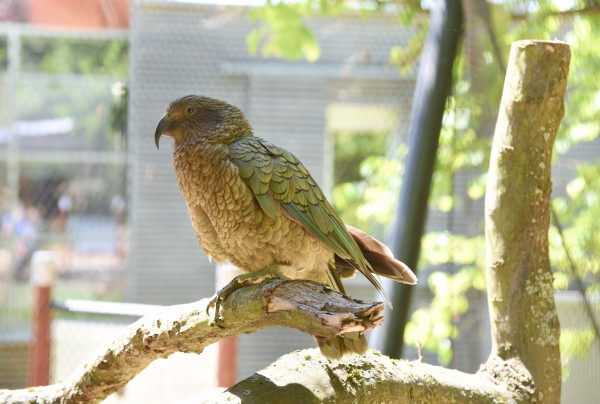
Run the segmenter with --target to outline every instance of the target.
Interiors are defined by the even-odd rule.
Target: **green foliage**
[[[125,77],[128,73],[128,40],[103,40],[36,37],[22,37],[22,71],[31,71],[47,73],[67,73],[121,76]]]
[[[335,184],[347,182],[352,182],[361,180],[360,169],[360,163],[370,156],[380,156],[385,155],[387,138],[386,133],[374,134],[336,134],[334,138],[334,145],[335,153],[334,157],[335,177]]]
[[[256,54],[260,47],[263,57],[275,56],[290,59],[299,59],[303,57],[310,62],[316,61],[320,56],[320,47],[314,34],[305,24],[299,7],[281,2],[275,5],[269,2],[265,6],[252,10],[250,17],[252,22],[259,20],[264,21],[263,25],[252,30],[247,38],[248,51],[252,54]]]
[[[359,169],[358,178],[348,182],[337,181],[332,193],[334,205],[337,211],[341,213],[341,217],[344,222],[365,230],[376,238],[383,239],[385,228],[393,216],[404,170],[402,162],[407,153],[407,149],[404,145],[399,148],[397,159],[390,159],[381,155],[373,155],[365,158],[362,162],[353,160],[354,163],[358,163]],[[346,150],[347,145],[341,150]]]
[[[415,25],[416,30],[416,34],[411,37],[406,47],[398,46],[392,47],[390,51],[390,64],[399,68],[401,74],[406,74],[410,72],[417,62],[423,48],[429,26],[428,22],[426,19],[424,23],[419,23]],[[412,21],[412,17],[409,19],[403,19],[400,21]]]
[[[110,118],[109,114],[110,92],[109,83],[100,81],[95,83],[87,82],[76,85],[72,83],[58,82],[51,85],[42,86],[35,82],[20,82],[17,88],[15,103],[19,112],[19,119],[29,120],[74,117],[74,129],[72,134],[79,137],[83,147],[98,150],[108,150],[111,146],[108,138]]]
[[[592,164],[581,164],[578,169],[578,175],[566,185],[567,197],[555,199],[553,205],[558,215],[560,215],[563,226],[568,225],[564,230],[564,241],[560,236],[555,227],[551,228],[550,235],[551,259],[556,268],[555,286],[560,289],[565,289],[569,286],[568,279],[570,279],[570,263],[564,248],[565,243],[572,258],[580,272],[580,276],[589,284],[588,293],[600,293],[600,261],[598,257],[598,246],[600,246],[600,236],[595,225],[596,221],[600,214],[600,203],[598,194],[600,189],[600,160]]]
[[[0,70],[5,70],[7,67],[7,61],[8,63],[7,54],[7,38],[5,37],[0,37]]]
[[[579,329],[567,328],[562,328],[560,338],[560,346],[563,381],[568,379],[571,375],[571,362],[575,359],[584,360],[590,357],[592,343],[594,342],[595,336],[594,330],[590,327],[588,328]]]
[[[262,22],[260,26],[252,30],[247,37],[247,47],[250,54],[254,55],[260,50],[262,57],[277,57],[292,60],[304,59],[312,63],[320,58],[320,45],[313,31],[305,24],[303,16],[326,16],[337,15],[350,9],[363,15],[371,15],[379,11],[385,6],[385,2],[380,0],[361,0],[351,3],[346,0],[327,0],[279,1],[275,3],[270,0],[267,0],[266,5],[253,9],[250,14],[251,23]],[[409,11],[415,9],[411,6],[403,8]]]
[[[472,200],[478,200],[484,195],[492,131],[502,91],[504,71],[511,43],[517,40],[530,39],[550,40],[558,36],[570,44],[572,54],[565,114],[555,144],[554,162],[572,150],[596,139],[600,131],[600,55],[597,44],[600,33],[600,14],[581,10],[594,10],[594,2],[575,0],[570,10],[562,10],[565,3],[552,0],[505,0],[487,2],[488,12],[467,13],[467,38],[454,68],[454,84],[444,117],[430,199],[430,209],[449,213]],[[406,330],[407,342],[421,341],[424,348],[437,353],[441,362],[447,363],[452,359],[451,340],[458,334],[457,321],[468,308],[467,292],[485,289],[483,236],[468,237],[444,232],[427,234],[423,239],[421,266],[434,267],[427,284],[434,296],[431,305],[417,310]],[[563,247],[567,245],[576,264],[576,270],[583,279],[589,295],[600,293],[600,239],[595,227],[595,219],[600,216],[600,160],[578,163],[576,175],[563,190],[565,195],[555,199],[553,204],[565,229],[563,240],[553,226],[549,235],[551,261],[555,270],[555,288],[560,289],[572,288],[573,275]],[[352,152],[352,145],[337,144],[336,149],[349,162],[361,161],[357,179],[355,170],[344,169],[336,180],[333,197],[336,208],[341,211],[344,220],[381,237],[386,226],[392,222],[403,170],[402,159],[407,150],[401,150],[397,161],[378,155],[365,158],[364,152],[354,161],[346,155]],[[398,66],[401,73],[409,71],[417,60],[426,36],[426,24],[413,17],[425,14],[421,1],[406,1],[393,3],[399,12],[398,21],[416,29],[416,33],[406,47],[393,47],[390,51],[390,64]],[[294,31],[299,32],[300,42],[289,39],[277,46],[296,50],[287,52],[297,58],[303,55],[300,44],[306,37],[313,45],[317,40],[302,30],[300,15],[318,12],[323,5],[333,4],[336,12],[343,10],[343,1],[307,0],[288,7],[297,13],[288,18]],[[594,338],[589,329],[564,330],[560,345],[564,364],[568,365],[570,358],[586,354]],[[470,175],[467,195],[458,195],[455,189],[455,178],[458,173]],[[259,47],[259,42],[280,35],[278,30],[271,28],[251,40],[255,52]],[[381,2],[359,3],[363,10],[380,10]],[[284,51],[268,51],[267,54],[289,57]],[[262,14],[256,15],[269,26],[268,18]]]
[[[428,285],[433,295],[430,306],[419,308],[415,311],[405,330],[405,341],[410,344],[420,342],[425,349],[437,353],[439,362],[448,365],[452,359],[452,346],[451,341],[459,334],[457,325],[461,315],[467,312],[469,305],[466,293],[473,288],[480,291],[485,291],[486,283],[484,272],[480,269],[484,267],[485,239],[481,236],[471,238],[451,234],[447,232],[434,232],[426,235],[422,241],[422,250],[428,252],[422,256],[422,263],[433,267],[450,263],[459,269],[452,273],[448,271],[433,271],[427,278]]]
[[[600,82],[597,78],[597,71],[600,64],[600,55],[597,51],[597,39],[600,34],[600,16],[575,16],[573,20],[573,28],[566,36],[566,40],[570,44],[572,54],[569,78],[568,102],[566,104],[566,112],[561,127],[560,135],[556,142],[556,151],[560,154],[565,154],[575,145],[581,142],[594,140],[600,132]]]
[[[568,289],[573,279],[573,270],[585,282],[588,297],[600,296],[600,261],[598,257],[598,249],[600,245],[600,239],[596,227],[596,219],[600,213],[600,203],[598,199],[600,187],[600,159],[592,164],[582,164],[577,168],[578,175],[566,185],[567,196],[555,199],[553,203],[554,209],[560,217],[562,226],[568,225],[563,232],[564,238],[560,235],[556,227],[552,226],[549,233],[550,257],[555,268],[554,285],[556,289]],[[595,336],[593,328],[561,329],[560,349],[563,368],[563,376],[566,380],[570,375],[570,364],[574,358],[583,359],[589,355]],[[600,312],[600,303],[592,306],[596,313]],[[572,261],[576,267],[571,267]]]
[[[17,84],[16,102],[19,119],[31,120],[52,118],[73,117],[75,122],[74,134],[80,135],[86,145],[97,150],[112,148],[110,135],[117,133],[124,134],[126,115],[126,93],[117,89],[115,85],[119,83],[116,78],[128,76],[128,40],[115,39],[105,40],[31,36],[21,38],[21,71],[47,74],[39,81],[23,80]],[[81,76],[80,80],[51,79],[53,74]]]
[[[455,67],[455,85],[445,114],[431,196],[430,205],[444,212],[460,206],[461,202],[453,192],[453,178],[457,172],[473,172],[467,193],[470,199],[479,199],[484,195],[491,137],[485,136],[486,121],[493,118],[493,111],[497,109],[502,83],[493,76],[501,77],[497,64],[491,63],[480,64],[479,71],[466,64],[466,58],[462,57]],[[555,160],[583,142],[594,140],[600,131],[600,87],[596,72],[600,59],[594,44],[600,33],[600,17],[593,15],[575,15],[572,22],[559,19],[552,4],[540,0],[538,12],[525,14],[514,30],[497,30],[500,48],[507,52],[512,41],[529,38],[552,39],[563,21],[562,29],[568,31],[565,35],[573,53],[566,104],[566,113],[555,144]],[[566,187],[567,197],[555,199],[554,205],[565,228],[563,241],[554,227],[549,233],[551,261],[555,270],[555,287],[565,289],[570,287],[573,277],[565,252],[563,242],[567,244],[580,275],[586,283],[588,295],[600,292],[600,250],[600,245],[594,220],[600,213],[598,194],[600,187],[600,160],[589,164],[580,163],[578,174]],[[481,289],[484,265],[483,261],[466,262],[459,256],[473,250],[473,244],[480,236],[473,239],[465,238],[443,248],[441,253],[430,237],[441,237],[431,233],[424,238],[422,247],[424,264],[445,264],[452,268],[458,268],[457,275],[467,268],[481,275],[470,277],[461,275],[462,284],[454,284],[449,292],[436,286],[438,282],[450,282],[437,275],[429,285],[434,297],[430,306],[416,311],[407,327],[405,336],[408,342],[421,341],[426,349],[436,351],[442,363],[450,359],[448,338],[452,339],[456,330],[452,326],[465,307],[452,304],[452,299],[457,299],[467,291],[470,283],[476,289]],[[574,343],[587,353],[593,340],[589,335],[589,329],[570,330],[569,339],[561,339],[561,351],[567,353],[562,362],[567,366],[572,348],[564,345]],[[492,8],[492,19],[507,27],[515,21],[505,18],[511,11],[508,2]],[[434,326],[439,328],[447,332],[432,332]],[[482,49],[490,49],[490,43],[483,43]]]
[[[449,98],[443,120],[443,125],[440,134],[438,151],[430,198],[430,204],[443,212],[449,212],[455,207],[461,205],[461,201],[454,191],[454,176],[460,170],[467,170],[480,169],[484,166],[487,167],[489,160],[490,138],[478,136],[477,132],[470,125],[474,119],[472,115],[474,111],[465,104],[469,101],[460,95],[460,90],[456,89],[455,95]],[[483,195],[482,177],[485,173],[483,171],[478,175],[473,177],[468,193],[477,199]],[[455,87],[460,88],[464,82],[459,82]]]

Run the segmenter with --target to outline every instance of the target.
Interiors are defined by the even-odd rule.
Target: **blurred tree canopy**
[[[455,209],[484,196],[492,134],[502,91],[505,63],[512,42],[524,39],[560,39],[570,44],[572,55],[565,114],[555,145],[553,161],[568,158],[569,152],[597,139],[600,129],[600,54],[597,46],[600,40],[600,0],[494,0],[482,1],[462,0],[466,27],[461,54],[455,65],[453,89],[446,108],[430,198],[430,209],[451,213]],[[417,33],[406,46],[390,48],[390,65],[398,66],[399,74],[405,74],[417,63],[427,31],[428,9],[433,2],[410,0],[384,1],[305,0],[270,2],[252,12],[252,19],[259,25],[248,35],[248,48],[251,53],[294,59],[317,60],[320,54],[318,39],[304,23],[303,17],[355,12],[368,16],[381,12],[397,15],[399,23],[417,28]],[[436,352],[441,363],[448,364],[452,359],[452,339],[458,335],[457,322],[470,306],[465,293],[472,289],[485,291],[483,215],[479,234],[471,236],[446,232],[429,233],[422,240],[421,268],[435,268],[426,273],[433,299],[430,305],[416,310],[407,326],[405,338],[408,343],[419,341],[425,349]],[[600,216],[600,157],[577,162],[573,177],[565,187],[555,188],[553,207],[564,229],[562,238],[554,225],[550,231],[550,252],[555,274],[555,289],[574,289],[574,271],[581,277],[587,296],[600,294],[600,236],[594,219]],[[402,174],[402,160],[407,150],[400,149],[396,160],[391,160],[383,155],[358,153],[353,160],[345,156],[344,164],[360,167],[349,176],[349,168],[335,178],[334,203],[345,221],[381,237],[383,228],[392,221]],[[577,330],[562,330],[561,349],[564,365],[573,357],[588,354],[594,339],[594,331],[591,327]],[[468,174],[470,179],[467,196],[455,193],[455,178],[458,173]],[[361,146],[345,144],[342,136],[336,150],[345,155]],[[565,245],[570,253],[574,266],[566,254]],[[363,142],[354,136],[345,140]]]
[[[129,68],[128,43],[126,36],[89,35],[73,34],[41,30],[32,34],[26,31],[15,36],[0,36],[0,73],[9,68],[7,50],[11,41],[13,46],[18,46],[18,57],[12,56],[11,65],[17,75],[10,91],[12,101],[10,119],[16,121],[71,120],[72,127],[51,141],[43,136],[19,138],[19,149],[24,152],[40,153],[57,150],[70,152],[73,157],[77,151],[120,152],[125,151],[126,103],[126,86],[121,82],[126,80]],[[108,181],[107,178],[123,178],[123,166],[119,164],[90,164],[69,160],[61,164],[33,161],[23,158],[20,167],[21,197],[38,206],[56,205],[45,195],[59,184],[71,182],[70,187],[77,188],[73,200],[74,212],[103,212],[109,214],[112,195],[125,193],[125,181]],[[87,176],[88,181],[81,182],[72,181],[75,172]],[[6,120],[5,111],[0,111],[0,121]],[[45,190],[39,196],[31,188]],[[45,219],[52,218],[46,209]]]
[[[72,38],[68,37],[63,38],[34,36],[22,38],[21,61],[23,71],[35,71],[47,73],[101,75],[119,76],[126,77],[128,73],[128,42],[124,39],[109,39]]]
[[[52,116],[76,116],[79,132],[89,138],[95,138],[97,142],[111,142],[110,135],[117,134],[124,139],[126,122],[126,86],[120,82],[128,76],[129,63],[128,52],[128,40],[119,38],[95,38],[24,36],[21,40],[21,71],[25,73],[39,73],[48,79],[42,82],[44,91],[40,93],[40,83],[27,82],[20,85],[18,95],[18,108],[20,117],[24,119],[40,119]],[[60,80],[61,77],[82,78],[84,80]],[[102,149],[113,145],[96,145],[96,149]],[[60,78],[52,81],[52,76]]]

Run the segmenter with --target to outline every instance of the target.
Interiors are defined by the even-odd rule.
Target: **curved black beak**
[[[155,135],[155,143],[158,150],[159,148],[159,142],[160,138],[162,135],[167,129],[170,124],[170,122],[163,115],[163,117],[159,122],[156,128]]]

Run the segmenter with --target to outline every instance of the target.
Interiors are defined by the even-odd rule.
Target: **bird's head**
[[[188,95],[173,101],[167,108],[166,112],[158,124],[155,133],[155,142],[158,149],[161,135],[169,136],[174,139],[175,145],[187,143],[207,142],[229,143],[242,136],[252,132],[251,128],[243,114],[238,108],[223,101],[203,96],[193,95]]]

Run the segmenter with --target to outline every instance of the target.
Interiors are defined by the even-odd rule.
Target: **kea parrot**
[[[275,270],[277,274],[289,279],[305,279],[319,282],[345,294],[341,278],[351,277],[357,271],[364,275],[388,301],[375,273],[408,284],[415,284],[418,280],[407,266],[395,259],[387,247],[362,231],[344,224],[305,167],[293,154],[253,134],[253,130],[240,109],[223,101],[199,95],[188,95],[173,101],[167,108],[155,131],[155,142],[158,149],[160,136],[170,136],[174,141],[172,159],[179,187],[187,203],[193,227],[199,242],[208,257],[219,263],[229,262],[246,272],[245,276],[260,270]],[[368,347],[366,339],[362,333],[355,332],[329,338],[315,337],[323,355],[336,360],[344,355],[353,353],[364,354]]]

